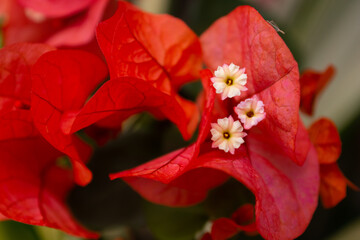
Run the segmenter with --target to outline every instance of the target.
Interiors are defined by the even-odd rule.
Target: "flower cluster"
[[[197,139],[188,146],[171,152],[131,169],[110,174],[111,179],[122,179],[144,198],[152,202],[168,206],[189,206],[203,201],[210,190],[221,185],[230,178],[237,180],[252,192],[256,201],[240,207],[231,218],[216,219],[202,239],[227,239],[239,231],[255,232],[267,239],[294,239],[303,233],[310,221],[318,203],[319,190],[325,206],[335,206],[345,195],[348,182],[336,165],[341,146],[336,128],[326,120],[313,126],[307,131],[299,116],[299,106],[312,112],[314,99],[329,79],[320,73],[305,75],[299,79],[298,66],[290,51],[272,26],[252,7],[241,6],[217,21],[199,37],[181,20],[171,16],[145,13],[126,1],[119,1],[117,10],[112,17],[97,24],[107,14],[106,7],[112,4],[110,0],[73,1],[69,0],[49,1],[22,0],[16,1],[5,0],[8,4],[0,11],[5,17],[3,33],[6,46],[0,51],[0,218],[56,228],[76,236],[96,238],[98,234],[84,228],[72,215],[66,203],[67,194],[77,184],[85,187],[92,179],[92,174],[87,165],[94,148],[77,133],[81,132],[100,144],[108,142],[112,136],[121,131],[123,122],[134,114],[147,111],[157,119],[168,119],[177,127],[185,140],[190,140],[198,127]],[[200,78],[204,89],[195,103],[179,95],[179,89],[185,84]],[[309,85],[308,76],[321,80],[319,84]],[[58,162],[68,158],[72,167],[64,167]],[[71,49],[54,48],[68,45]],[[96,26],[96,42],[92,33]],[[99,57],[98,46],[105,59]],[[25,43],[21,41],[36,41],[41,43]],[[201,69],[204,62],[208,69]],[[334,189],[342,193],[334,195]],[[87,50],[73,49],[77,46]],[[222,231],[229,226],[231,231]],[[10,16],[9,12],[20,12]]]
[[[229,65],[225,64],[221,67],[220,65],[215,72],[215,77],[212,77],[213,87],[216,89],[216,93],[222,93],[221,99],[231,98],[242,95],[240,91],[246,91],[247,89],[245,86],[247,79],[245,72],[245,68],[241,69],[233,63]],[[241,123],[237,120],[235,122],[231,115],[228,118],[218,119],[216,123],[211,124],[212,128],[211,130],[213,143],[212,147],[221,149],[226,152],[231,151],[229,152],[234,155],[235,149],[239,148],[244,141],[243,137],[247,135],[243,130]],[[266,114],[264,111],[264,103],[255,97],[253,97],[240,102],[234,109],[238,117],[244,125],[244,129],[249,129],[257,124],[265,118]]]

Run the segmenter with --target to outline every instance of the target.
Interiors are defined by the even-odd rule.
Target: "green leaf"
[[[29,225],[23,224],[18,222],[10,221],[2,221],[4,222],[0,222],[0,239],[7,240],[41,240],[37,235],[33,227]]]
[[[149,203],[146,203],[145,208],[147,222],[150,229],[158,240],[190,240],[194,239],[196,232],[202,229],[205,223],[208,219],[208,217],[201,205],[185,208],[174,208],[166,207]]]
[[[34,226],[35,231],[37,232],[40,237],[40,239],[45,240],[80,240],[83,238],[79,238],[67,235],[67,234],[59,230],[51,228],[38,226]]]

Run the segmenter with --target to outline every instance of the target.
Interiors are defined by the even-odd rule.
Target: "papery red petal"
[[[41,13],[48,17],[52,17],[53,18],[66,16],[80,11],[87,7],[91,4],[97,0],[83,0],[81,1],[63,0],[19,0],[18,1],[24,8],[28,8],[30,9]]]
[[[212,150],[210,143],[202,144],[203,149],[197,159],[192,161],[184,172],[201,167],[212,168],[223,171],[241,182],[251,190],[255,195],[257,201],[256,206],[256,227],[260,234],[267,239],[291,239],[300,235],[306,228],[317,205],[317,201],[319,184],[319,168],[315,150],[313,147],[308,152],[307,159],[303,165],[299,166],[274,150],[267,156],[262,156],[248,149],[244,146],[237,150],[234,155],[227,154],[217,150]],[[149,178],[159,181],[164,181],[164,178],[173,180],[165,188],[169,193],[172,188],[172,183],[186,175],[179,175],[177,169],[165,176],[165,170],[162,177],[156,176],[157,172],[156,168],[150,169],[152,164],[155,166],[156,161],[145,164],[147,167],[141,166],[119,174],[115,177],[124,177],[133,176]],[[147,191],[151,197],[150,189],[135,188],[138,192]],[[166,164],[172,163],[168,166],[173,166],[171,158]],[[172,178],[174,174],[180,177],[176,179]],[[297,141],[305,141],[302,137]],[[303,144],[295,144],[300,148]],[[191,183],[186,187],[191,189]],[[202,187],[208,189],[207,184]],[[181,195],[176,197],[181,200]],[[152,201],[155,197],[151,198],[147,198]],[[250,154],[250,159],[248,156],[248,151]],[[160,193],[156,192],[153,196]],[[161,202],[163,205],[168,203]],[[305,131],[305,129],[299,129]]]
[[[32,20],[26,15],[23,7],[16,1],[5,1],[0,2],[0,13],[5,19],[3,27],[4,43],[8,45],[19,42],[45,42],[54,46],[77,46],[89,43],[94,37],[95,29],[98,23],[101,19],[107,5],[112,3],[112,1],[104,0],[97,0],[75,1],[81,3],[73,3],[74,7],[76,5],[80,6],[87,2],[91,1],[91,4],[81,11],[68,16],[66,16],[59,18],[46,18],[42,21],[38,22]],[[40,8],[43,4],[39,4]],[[47,8],[47,12],[51,11]]]
[[[263,19],[263,17],[253,8],[249,6],[240,6],[226,16],[222,17],[213,24],[202,34],[201,39],[204,55],[204,60],[207,66],[214,70],[225,63],[227,64],[234,63],[242,68],[245,67],[248,78],[246,86],[249,91],[242,93],[243,98],[259,92],[267,88],[276,82],[286,77],[293,81],[297,81],[298,75],[293,73],[297,71],[297,64],[286,45],[271,25]]]
[[[94,37],[96,27],[100,21],[109,2],[109,0],[86,0],[88,1],[92,1],[85,13],[73,23],[63,28],[52,35],[45,41],[49,44],[56,46],[74,46],[83,45],[89,43]]]
[[[214,88],[210,87],[212,74],[209,70],[205,70],[201,72],[203,79],[203,84],[207,94],[207,99],[205,111],[203,114],[199,129],[200,129],[199,135],[197,141],[188,147],[170,153],[130,170],[109,175],[111,179],[122,178],[144,197],[149,200],[157,203],[172,206],[182,206],[197,203],[205,198],[208,190],[224,182],[228,178],[222,172],[209,169],[197,169],[183,174],[190,166],[199,153],[200,146],[207,136],[210,130],[211,114],[214,102],[215,94]]]
[[[12,110],[16,103],[18,108],[30,107],[31,78],[30,74],[30,70],[32,66],[43,53],[55,49],[45,44],[40,44],[18,43],[0,49],[1,58],[0,59],[0,111],[2,112]]]
[[[17,1],[11,0],[5,0],[0,2],[0,8],[3,7],[3,12],[0,13],[4,19],[3,26],[3,41],[5,46],[21,42],[44,42],[49,35],[60,28],[52,25],[51,21],[46,21],[38,23],[34,22],[27,17],[23,8]]]
[[[257,229],[262,236],[267,239],[291,239],[295,238],[304,232],[311,219],[312,215],[316,208],[317,204],[319,176],[318,169],[318,164],[315,151],[312,147],[308,154],[308,158],[302,166],[299,166],[285,158],[278,156],[275,152],[271,158],[262,156],[250,151],[250,158],[246,157],[245,147],[243,149],[244,153],[240,154],[239,152],[233,156],[225,156],[220,151],[207,153],[201,157],[204,167],[210,167],[224,171],[241,182],[246,186],[255,194],[256,200],[256,225]]]
[[[300,155],[296,153],[296,139],[300,125],[298,113],[299,111],[299,82],[294,80],[298,74],[297,70],[294,70],[283,78],[268,88],[256,95],[259,100],[263,101],[266,114],[265,119],[260,122],[257,126],[249,130],[247,139],[256,139],[263,146],[257,148],[260,150],[267,148],[275,148],[281,151],[297,164],[302,165],[306,158],[306,154]],[[307,152],[305,148],[302,152]]]
[[[0,213],[0,221],[9,220],[9,219]]]
[[[320,167],[320,174],[321,178],[320,187],[320,195],[322,204],[326,208],[330,208],[335,206],[341,201],[345,198],[347,189],[347,180],[341,171],[336,163],[332,163],[330,164],[322,164]]]
[[[212,239],[215,240],[225,240],[230,238],[237,234],[240,230],[235,222],[230,219],[226,218],[220,218],[216,220],[213,223],[211,234]]]
[[[227,218],[220,218],[214,221],[212,227],[211,235],[213,240],[225,240],[233,236],[241,231],[248,231],[252,232],[256,231],[256,226],[254,220],[254,206],[251,204],[246,204],[241,207],[233,214],[231,219]]]
[[[160,112],[166,117],[177,125],[184,136],[190,138],[189,131],[194,131],[196,125],[189,122],[184,112],[183,106],[181,106],[176,99],[154,88],[153,85],[139,79],[128,77],[123,77],[116,79],[112,79],[99,88],[95,94],[78,114],[74,116],[74,120],[71,120],[73,126],[69,130],[70,132],[74,132],[109,116],[113,122],[115,118],[116,120],[111,127],[119,125],[129,116],[138,112],[147,110],[150,111],[155,110]],[[191,113],[191,109],[196,112],[192,107],[195,107],[192,103],[191,106],[187,106],[189,115]]]
[[[109,65],[111,77],[131,76],[149,81],[165,93],[170,93],[172,87],[177,88],[187,81],[196,79],[201,68],[201,50],[200,43],[197,37],[181,20],[168,15],[157,15],[143,12],[126,2],[120,1],[116,14],[111,18],[101,23],[97,29],[97,36],[99,44],[106,58]]]
[[[71,158],[75,173],[75,181],[81,185],[87,184],[91,179],[91,173],[84,164],[88,159],[92,149],[76,135],[64,134],[69,132],[67,119],[77,113],[83,106],[87,99],[99,84],[103,81],[107,74],[107,70],[105,64],[95,56],[87,52],[72,50],[57,50],[43,55],[34,66],[32,70],[32,79],[33,83],[32,92],[32,111],[35,124],[45,139],[60,151],[66,154]]]
[[[94,238],[98,235],[91,232],[80,226],[72,216],[68,208],[65,204],[67,194],[73,186],[73,180],[71,174],[68,170],[62,169],[56,166],[56,160],[61,154],[45,141],[39,134],[32,122],[31,114],[29,110],[17,110],[1,115],[0,120],[0,199],[0,213],[12,220],[19,221],[24,223],[50,227],[59,229],[73,235],[90,238]]]
[[[226,16],[218,20],[201,36],[201,40],[204,51],[204,56],[205,62],[211,69],[215,69],[225,63],[229,64],[233,63],[241,67],[245,67],[248,78],[246,86],[249,91],[243,92],[238,101],[256,94],[258,98],[264,102],[265,106],[266,118],[259,123],[258,127],[249,131],[249,135],[252,134],[269,141],[269,143],[284,151],[293,161],[300,165],[304,162],[305,158],[297,158],[295,151],[295,139],[298,127],[298,115],[300,95],[298,66],[291,53],[283,41],[278,34],[269,23],[265,21],[259,13],[251,7],[247,6],[241,6],[236,9]],[[223,103],[219,103],[219,107],[214,114],[220,114],[224,108]]]
[[[255,209],[253,204],[245,204],[239,208],[232,214],[231,219],[239,225],[240,225],[242,230],[247,231],[256,231],[256,226],[254,225],[255,221]]]
[[[321,118],[311,125],[308,131],[310,138],[316,149],[318,155],[318,159],[320,164],[324,164],[335,163],[338,159],[341,153],[341,142],[339,134],[335,125],[331,120],[325,118]]]
[[[132,173],[115,174],[110,176],[113,179],[121,177],[127,183],[144,198],[155,203],[173,207],[189,206],[203,201],[206,197],[209,190],[222,184],[228,179],[228,176],[222,172],[208,168],[198,168],[186,172],[175,180],[168,183],[159,182],[159,179],[166,181],[172,177],[170,172],[168,176],[158,176],[158,180],[156,177],[149,174],[143,174],[146,176],[141,176],[139,171],[139,178],[134,173],[132,177],[122,177],[122,175],[132,176]],[[169,169],[173,170],[177,171],[177,169]],[[156,170],[154,172],[156,176]]]
[[[187,131],[180,129],[185,139],[187,139],[193,134],[199,118],[198,111],[195,105],[191,102],[181,98],[177,93],[178,89],[186,82],[196,79],[201,68],[201,50],[200,43],[196,35],[180,20],[168,15],[157,15],[143,12],[126,2],[120,1],[116,14],[109,19],[101,23],[97,29],[97,36],[100,47],[105,56],[109,66],[111,79],[115,79],[126,76],[137,78],[151,85],[159,92],[170,96],[175,99],[182,108],[186,117]],[[159,113],[156,109],[153,109],[149,111],[155,113]],[[160,116],[167,115],[160,111]],[[142,111],[145,109],[140,109],[137,111]]]
[[[335,74],[335,69],[333,66],[329,66],[324,72],[319,72],[311,70],[307,70],[303,72],[300,78],[301,92],[301,103],[300,107],[303,112],[309,115],[313,114],[314,105],[316,100],[318,96],[321,92],[326,86]]]
[[[205,139],[209,133],[210,127],[210,118],[213,107],[215,95],[215,89],[208,87],[210,83],[210,79],[212,75],[209,70],[205,70],[201,72],[203,79],[202,78],[203,84],[207,90],[207,96],[206,107],[199,127],[200,131],[197,141],[193,144],[186,148],[175,151],[158,158],[150,162],[144,164],[137,168],[127,171],[116,174],[112,174],[111,177],[113,179],[126,176],[140,176],[145,177],[151,179],[155,179],[160,181],[164,183],[168,183],[174,179],[182,173],[188,166],[194,158],[196,158],[199,153],[200,149],[200,145]]]

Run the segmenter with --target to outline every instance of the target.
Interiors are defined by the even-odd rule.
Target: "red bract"
[[[180,20],[168,15],[156,15],[142,12],[128,3],[120,1],[116,14],[111,18],[101,23],[96,31],[99,44],[106,58],[110,71],[110,77],[118,82],[111,82],[114,91],[121,91],[121,86],[127,85],[128,101],[133,101],[131,109],[148,110],[158,117],[165,116],[171,119],[179,128],[185,138],[189,138],[197,125],[199,115],[196,106],[191,102],[180,97],[176,92],[181,85],[198,77],[198,73],[201,68],[201,52],[200,43],[195,34]],[[119,77],[133,77],[133,81],[139,86],[136,90]],[[156,100],[152,103],[151,97],[147,95],[147,87],[154,94],[163,96],[161,100]],[[122,112],[117,115],[115,119],[124,119],[126,114]],[[147,105],[160,105],[164,108],[152,108]],[[166,99],[174,99],[167,105]],[[121,100],[125,100],[122,95]]]
[[[318,163],[315,150],[311,145],[308,135],[298,116],[300,95],[297,64],[286,46],[276,32],[253,8],[244,6],[239,8],[216,22],[201,36],[206,64],[213,69],[224,63],[233,63],[241,67],[246,67],[249,91],[236,100],[215,101],[214,90],[210,83],[211,71],[203,71],[203,83],[207,98],[197,141],[188,147],[168,154],[143,165],[130,170],[111,175],[112,179],[121,177],[143,196],[151,201],[172,206],[192,204],[204,199],[208,190],[226,180],[224,173],[237,179],[250,189],[256,197],[256,229],[265,239],[292,239],[302,234],[310,220],[317,205],[319,175]],[[240,100],[254,95],[265,103],[266,118],[246,133],[245,144],[236,150],[234,155],[212,148],[209,137],[210,123],[221,117],[233,116],[233,108]],[[215,180],[213,174],[220,174]],[[199,194],[194,195],[195,188]],[[169,197],[170,193],[175,193]]]
[[[214,104],[215,93],[213,89],[209,87],[206,95],[207,97],[205,112],[203,113],[201,122],[199,127],[200,131],[197,141],[193,144],[185,148],[173,152],[147,163],[132,170],[110,175],[111,180],[121,177],[145,198],[151,201],[161,204],[171,206],[184,206],[194,204],[201,201],[206,197],[208,190],[225,182],[229,178],[226,174],[210,168],[190,168],[190,164],[194,162],[200,150],[201,145],[207,136],[210,129],[210,124],[211,110]],[[204,71],[202,73],[204,79],[209,77],[210,72]],[[204,85],[208,86],[208,82],[204,81]]]
[[[298,125],[299,88],[298,75],[298,69],[297,64],[287,47],[271,26],[255,11],[250,7],[242,7],[235,10],[225,17],[218,20],[201,36],[201,40],[204,52],[204,60],[206,64],[212,71],[224,63],[233,63],[241,67],[245,67],[248,80],[246,86],[249,90],[243,94],[239,100],[242,100],[255,94],[265,103],[267,118],[252,133],[252,138],[258,137],[262,142],[267,141],[266,147],[270,147],[279,148],[283,151],[297,163],[302,164],[306,156],[296,156],[295,151],[295,137],[297,133]]]
[[[176,97],[167,95],[141,79],[129,77],[119,77],[119,78],[108,81],[97,91],[82,110],[78,113],[69,130],[70,132],[74,132],[84,127],[91,125],[99,120],[104,119],[98,123],[100,126],[117,128],[121,126],[121,123],[130,116],[136,113],[147,110],[153,113],[157,114],[159,113],[171,120],[181,129],[185,138],[189,138],[194,130],[196,122],[189,123],[189,119],[184,116],[184,106],[180,106]],[[193,109],[194,105],[190,105],[191,109]]]
[[[0,109],[3,113],[17,108],[24,109],[30,109],[30,94],[31,90],[30,71],[32,66],[42,54],[53,49],[52,47],[46,45],[36,44],[14,44],[3,49],[0,61],[1,71],[0,105]]]
[[[301,103],[300,107],[303,112],[309,115],[313,114],[314,105],[316,100],[318,96],[321,92],[326,86],[333,76],[335,72],[335,68],[333,66],[329,66],[324,72],[317,72],[312,70],[308,70],[303,73],[300,78],[301,92]]]
[[[42,13],[48,17],[61,17],[70,15],[79,12],[84,9],[88,7],[95,2],[97,1],[95,0],[84,0],[80,1],[64,0],[55,0],[57,1],[49,0],[18,0],[18,1],[24,8],[28,8],[34,10],[34,11]]]
[[[92,238],[98,235],[86,230],[73,219],[65,203],[67,194],[73,186],[72,174],[70,170],[62,169],[56,165],[57,158],[62,155],[43,139],[35,127],[32,118],[30,109],[31,105],[30,100],[31,82],[30,69],[41,54],[54,49],[48,46],[39,44],[17,44],[1,49],[0,70],[0,98],[1,102],[0,109],[0,208],[0,214],[4,217],[25,223],[57,228],[74,235]]]
[[[264,148],[265,146],[257,136],[252,137],[250,132],[246,139],[246,143],[237,150],[233,155],[211,148],[211,143],[207,137],[209,133],[212,109],[214,102],[214,92],[209,79],[213,75],[208,71],[203,72],[204,87],[207,91],[208,100],[203,114],[198,138],[195,143],[184,149],[173,152],[134,169],[110,175],[112,179],[121,177],[143,196],[149,200],[162,204],[176,206],[196,203],[205,198],[208,190],[226,180],[225,173],[237,179],[250,189],[255,195],[257,202],[255,207],[257,231],[267,239],[284,239],[295,238],[303,232],[309,222],[317,204],[318,184],[319,180],[318,165],[316,153],[310,143],[305,129],[300,121],[295,140],[295,155],[301,155],[305,154],[306,158],[302,166],[296,164],[279,148]],[[213,174],[218,174],[219,178],[214,178]],[[193,194],[196,189],[198,194]]]
[[[75,1],[64,0],[50,1],[44,1],[34,0],[28,1],[22,0],[18,1],[14,0],[3,0],[0,4],[0,15],[4,16],[3,31],[5,44],[8,45],[18,42],[44,42],[54,46],[77,46],[89,43],[94,37],[94,32],[95,28],[102,17],[109,0],[97,0]]]
[[[242,206],[236,211],[234,213],[231,218],[220,218],[214,221],[212,226],[211,233],[212,240],[224,240],[228,239],[232,237],[241,231],[245,231],[252,234],[256,233],[256,226],[254,220],[254,206],[251,204],[247,204]]]
[[[324,207],[328,208],[336,206],[339,202],[345,198],[348,181],[339,168],[337,162],[341,152],[341,140],[334,123],[328,119],[322,118],[312,124],[308,131],[311,139],[316,149],[320,166],[320,175],[321,179],[320,184],[320,196]]]
[[[0,213],[0,221],[7,220],[9,219]]]
[[[325,208],[330,208],[335,206],[345,198],[348,185],[357,191],[359,189],[345,177],[338,166],[337,161],[341,153],[341,142],[339,134],[335,125],[330,119],[322,118],[312,124],[308,131],[312,142],[316,149],[320,166],[320,195],[322,203]],[[321,73],[310,70],[305,71],[300,78],[301,90],[301,110],[307,114],[312,115],[314,108],[315,101],[319,94],[326,86],[334,74],[335,70],[333,66],[329,66],[323,73]]]
[[[341,142],[339,134],[335,125],[331,120],[325,118],[321,118],[311,125],[308,131],[311,140],[316,150],[318,155],[318,159],[320,164],[330,164],[336,162],[340,156],[341,152]]]
[[[75,134],[67,134],[71,126],[73,117],[80,111],[91,94],[105,78],[107,74],[107,69],[104,63],[94,55],[86,52],[74,50],[58,50],[42,55],[32,69],[32,112],[35,124],[45,139],[60,151],[68,155],[72,162],[75,173],[75,179],[78,184],[85,185],[91,180],[91,173],[86,167],[84,163],[89,159],[92,149]]]

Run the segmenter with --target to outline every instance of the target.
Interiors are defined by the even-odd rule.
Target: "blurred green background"
[[[309,68],[322,71],[331,63],[337,68],[336,76],[322,95],[316,105],[315,117],[309,118],[304,116],[304,120],[307,125],[322,115],[333,119],[340,131],[343,144],[343,150],[339,164],[345,175],[356,184],[360,185],[360,77],[360,0],[250,0],[246,1],[234,0],[137,0],[133,2],[143,9],[154,13],[169,13],[182,19],[199,35],[213,22],[220,17],[227,14],[237,6],[246,4],[254,7],[268,20],[274,20],[285,33],[282,37],[289,47],[299,64],[300,71]],[[103,240],[127,239],[194,240],[195,233],[208,221],[209,217],[229,216],[242,203],[254,201],[252,194],[238,183],[231,180],[221,187],[213,191],[205,202],[190,208],[173,209],[151,204],[143,200],[125,184],[119,180],[110,182],[107,177],[110,172],[115,172],[132,167],[177,148],[186,145],[175,127],[168,122],[158,122],[147,114],[141,114],[130,119],[128,125],[118,138],[98,150],[90,163],[90,167],[94,173],[94,180],[90,185],[84,188],[77,187],[71,194],[68,201],[76,217],[88,227],[103,233]],[[334,208],[326,211],[319,205],[308,230],[298,239],[360,239],[360,193],[349,190],[347,198]],[[40,227],[35,227],[10,221],[0,222],[0,240],[79,240],[56,230]],[[193,100],[200,89],[200,83],[193,83],[181,90],[182,94]],[[233,239],[262,239],[258,236],[250,237],[241,234]],[[214,212],[215,206],[221,206],[222,211]]]

